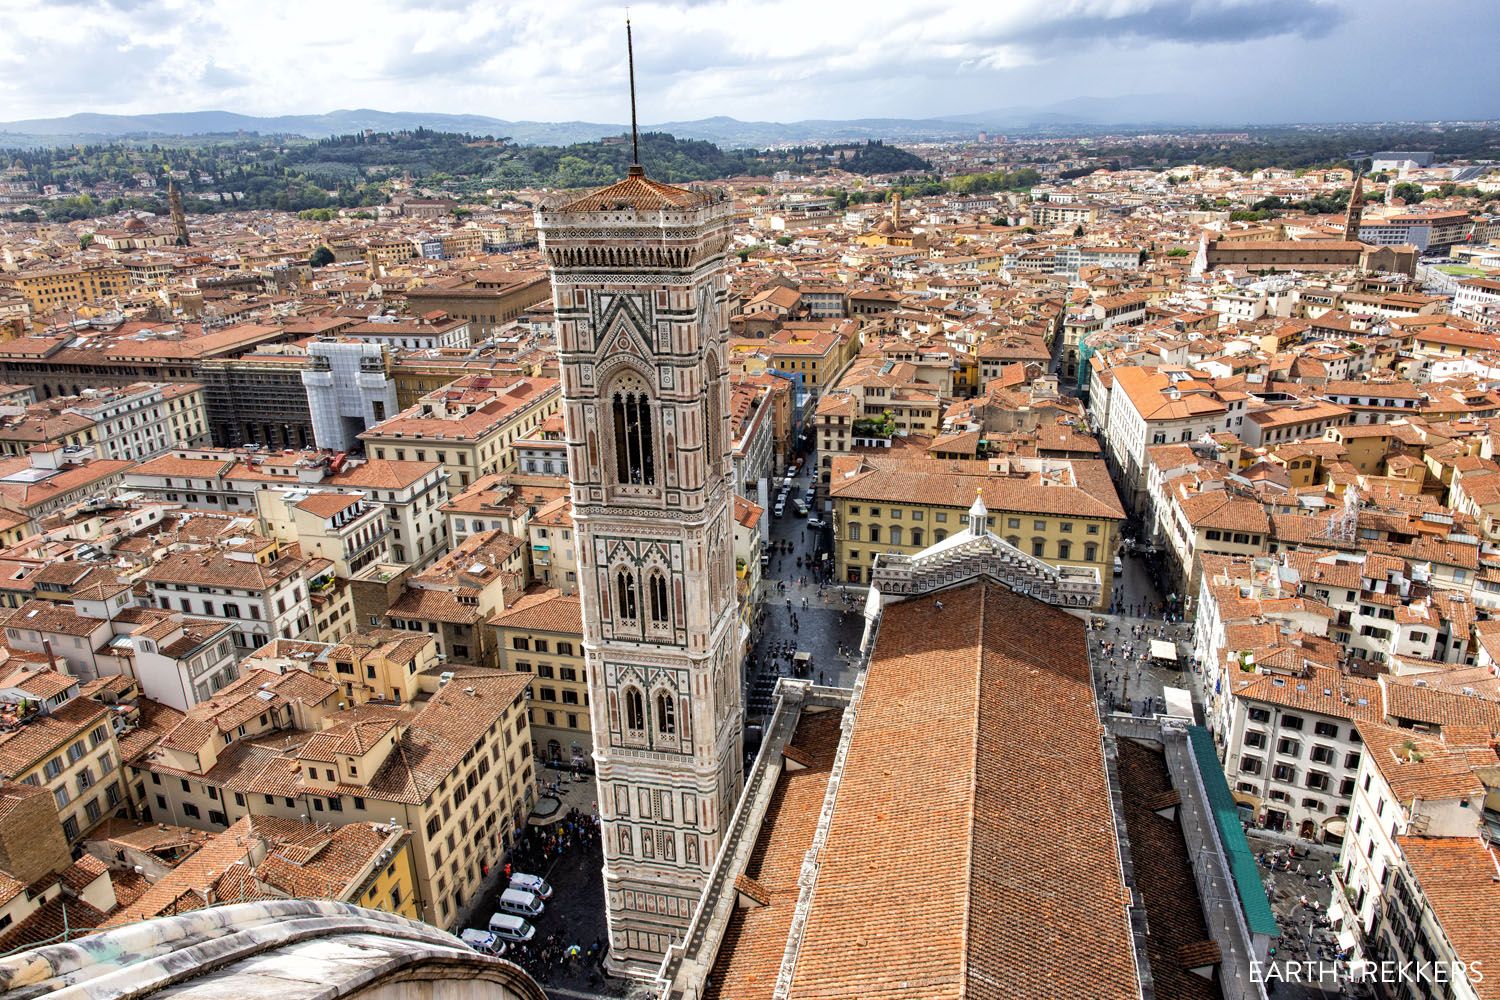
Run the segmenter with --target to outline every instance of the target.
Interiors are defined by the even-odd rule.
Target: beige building
[[[517,467],[516,440],[530,436],[545,418],[558,410],[561,398],[556,379],[524,377],[509,379],[470,375],[425,395],[418,404],[360,434],[368,454],[377,459],[435,461],[442,465],[460,490],[487,474],[512,471]]]
[[[104,704],[78,695],[77,680],[48,670],[43,677],[32,677],[31,689],[46,681],[53,681],[53,696],[42,702],[43,707],[29,710],[13,703],[15,726],[0,736],[0,778],[45,788],[51,793],[57,819],[69,844],[79,844],[87,833],[117,809],[129,808],[128,795],[121,781],[120,752],[111,722],[112,711]],[[60,705],[50,704],[58,694],[65,698]]]
[[[282,541],[298,543],[304,556],[328,559],[337,578],[348,579],[372,563],[389,561],[389,529],[384,505],[366,500],[363,494],[293,488],[261,489],[256,495],[258,512],[269,533]]]
[[[582,624],[579,597],[543,587],[532,589],[490,621],[496,631],[501,668],[534,676],[528,710],[536,758],[546,764],[580,764],[588,760],[593,750],[590,722],[588,680],[582,641]]]
[[[1102,585],[1099,608],[1109,607],[1114,556],[1125,515],[1103,461],[1013,458],[985,462],[870,455],[841,457],[833,462],[830,495],[834,508],[836,578],[853,583],[868,583],[875,558],[884,551],[910,556],[964,528],[965,514],[977,495],[983,499],[991,531],[1012,546],[1057,567],[1086,567],[1098,572]]]
[[[498,672],[470,670],[456,676],[419,708],[372,712],[368,706],[338,711],[336,687],[299,670],[278,676],[261,670],[250,674],[209,702],[197,706],[157,744],[130,762],[142,778],[152,818],[201,829],[223,830],[247,816],[302,819],[339,828],[352,823],[395,823],[410,834],[416,873],[417,905],[424,921],[449,929],[478,890],[486,872],[500,860],[530,810],[535,794],[524,693],[530,678]]]
[[[448,554],[419,573],[378,562],[367,567],[351,581],[355,596],[355,613],[362,627],[382,625],[405,631],[430,634],[435,638],[438,656],[446,663],[491,667],[495,665],[494,637],[484,623],[523,592],[526,582],[524,544],[520,539],[501,531],[488,531],[471,535]]]

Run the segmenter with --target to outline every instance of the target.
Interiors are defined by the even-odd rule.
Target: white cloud
[[[0,120],[88,110],[130,113],[221,108],[255,114],[307,113],[354,107],[475,113],[510,119],[622,121],[625,117],[623,7],[575,0],[429,0],[419,3],[397,0],[0,0]],[[1289,46],[1340,56],[1339,34],[1374,7],[1397,0],[760,0],[650,1],[633,4],[643,120],[650,122],[727,113],[747,119],[953,113],[1006,105],[1037,105],[1076,95],[1152,92],[1143,53],[1151,51],[1163,77],[1197,63],[1205,87],[1237,91],[1213,76],[1236,66],[1236,54]]]

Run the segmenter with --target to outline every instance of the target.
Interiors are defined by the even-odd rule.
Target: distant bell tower
[[[185,247],[191,245],[180,194],[173,181],[169,176],[168,185],[168,199],[171,218],[175,236],[176,245]]]
[[[1357,168],[1347,206],[1344,235],[1345,241],[1357,241],[1359,237],[1362,219],[1363,199],[1362,189],[1363,167]]]
[[[734,210],[728,198],[651,181],[640,166],[632,70],[632,165],[626,180],[535,214],[553,288],[570,482],[577,541],[583,633],[604,857],[610,971],[635,977],[654,974],[667,948],[684,934],[729,824],[742,786],[741,645],[735,586],[727,367],[728,325],[726,263]]]

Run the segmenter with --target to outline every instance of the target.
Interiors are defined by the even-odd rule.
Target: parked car
[[[1117,576],[1122,575],[1124,566],[1122,558],[1118,555],[1114,557],[1113,568],[1113,574]]]
[[[810,518],[807,522],[807,527],[811,529],[821,529],[825,526],[826,522],[819,518]]]
[[[773,508],[773,516],[779,518],[783,516],[785,511],[785,504],[784,500],[779,500]]]

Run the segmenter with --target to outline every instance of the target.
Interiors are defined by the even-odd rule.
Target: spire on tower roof
[[[637,118],[637,107],[633,61],[633,41],[630,20],[627,12],[626,22],[627,34],[627,49],[629,82],[631,109],[632,165],[630,169],[630,175],[639,176],[644,173],[640,163]]]

